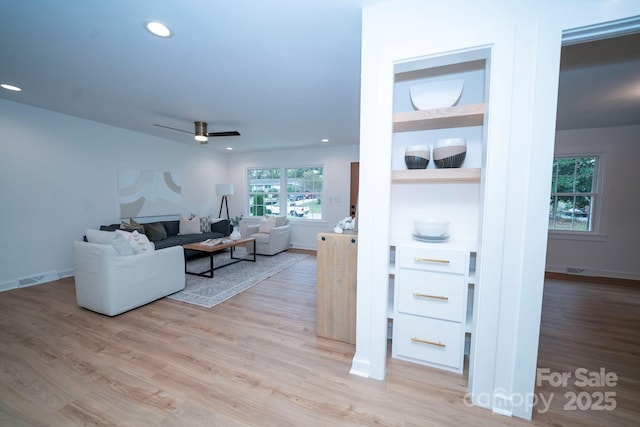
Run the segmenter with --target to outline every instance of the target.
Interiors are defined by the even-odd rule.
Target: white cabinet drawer
[[[463,275],[468,267],[468,252],[460,250],[450,249],[439,249],[424,247],[407,247],[403,246],[397,248],[396,261],[396,265],[401,268],[405,268],[461,274]]]
[[[443,365],[453,370],[462,370],[463,341],[462,325],[458,323],[403,314],[399,314],[394,321],[394,332],[393,343],[395,351],[394,357],[407,358],[432,364]]]
[[[465,293],[467,288],[464,281],[464,276],[453,274],[434,273],[425,271],[402,269],[397,276],[399,286],[397,291],[398,303],[398,311],[405,313],[444,319],[452,321],[461,322],[465,319],[464,315],[466,311],[465,304]]]

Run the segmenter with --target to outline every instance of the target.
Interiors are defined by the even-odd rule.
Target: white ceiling
[[[360,53],[361,7],[376,0],[192,0],[184,1],[134,0],[53,0],[4,1],[0,13],[0,82],[21,86],[24,91],[18,93],[0,89],[0,97],[50,110],[197,146],[192,135],[154,126],[160,124],[193,132],[195,120],[208,121],[210,132],[236,130],[242,132],[240,137],[210,138],[207,149],[223,151],[230,145],[236,152],[321,146],[321,138],[330,138],[328,145],[359,144]],[[640,123],[639,105],[640,85],[632,92],[626,88],[640,77],[640,46],[636,37],[624,54],[604,56],[593,64],[583,59],[599,57],[590,51],[576,53],[571,65],[562,64],[558,128],[589,127]],[[167,39],[156,38],[144,29],[144,22],[153,19],[163,22],[173,30],[173,36]]]
[[[558,100],[557,121],[557,129],[572,129],[640,125],[640,33],[628,35],[562,47]]]
[[[222,150],[229,145],[239,151],[265,149],[271,147],[286,148],[320,146],[322,137],[337,145],[357,144],[359,139],[360,43],[362,0],[199,0],[177,1],[141,0],[20,0],[3,2],[0,12],[0,83],[10,83],[21,87],[23,92],[15,93],[0,89],[0,97],[39,107],[189,144],[197,144],[192,135],[156,127],[155,123],[193,132],[195,120],[208,122],[208,132],[238,130],[242,137],[209,138],[209,148]],[[159,20],[171,28],[173,36],[167,39],[156,38],[144,29],[147,20]]]

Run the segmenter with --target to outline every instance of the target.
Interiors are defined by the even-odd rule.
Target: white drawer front
[[[415,359],[426,362],[443,365],[460,370],[462,362],[462,325],[458,323],[432,319],[403,314],[399,314],[398,319],[394,319],[394,342],[397,356]]]
[[[424,248],[416,247],[397,247],[396,264],[401,268],[407,268],[451,273],[464,274],[467,267],[468,252],[460,250]]]
[[[466,288],[463,276],[459,275],[402,269],[397,276],[397,284],[398,311],[406,313],[461,322],[465,319],[465,297]]]

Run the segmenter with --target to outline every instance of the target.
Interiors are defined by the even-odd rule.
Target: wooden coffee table
[[[201,242],[183,245],[185,261],[185,273],[195,275],[206,277],[213,278],[215,269],[221,268],[242,261],[247,261],[256,262],[256,239],[252,237],[247,238],[243,238],[225,243],[220,243],[216,245],[206,245]],[[187,250],[190,250],[209,254],[210,262],[210,269],[202,272],[191,272],[187,270]],[[214,253],[221,251],[228,248],[230,249],[230,258],[236,261],[225,264],[218,267],[214,267],[213,257]],[[238,258],[234,257],[234,250],[237,246],[246,244],[249,243],[253,243],[253,258]],[[227,236],[223,240],[230,240]]]

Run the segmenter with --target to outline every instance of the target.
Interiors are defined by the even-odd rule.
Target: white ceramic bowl
[[[439,237],[446,236],[448,232],[449,221],[444,220],[430,219],[424,220],[414,220],[414,229],[415,233],[421,236],[426,237]]]
[[[457,103],[461,95],[464,85],[464,79],[456,79],[452,80],[446,80],[427,83],[416,85],[410,87],[410,95],[412,103],[415,109],[420,110],[426,110],[440,108],[451,107]]]

